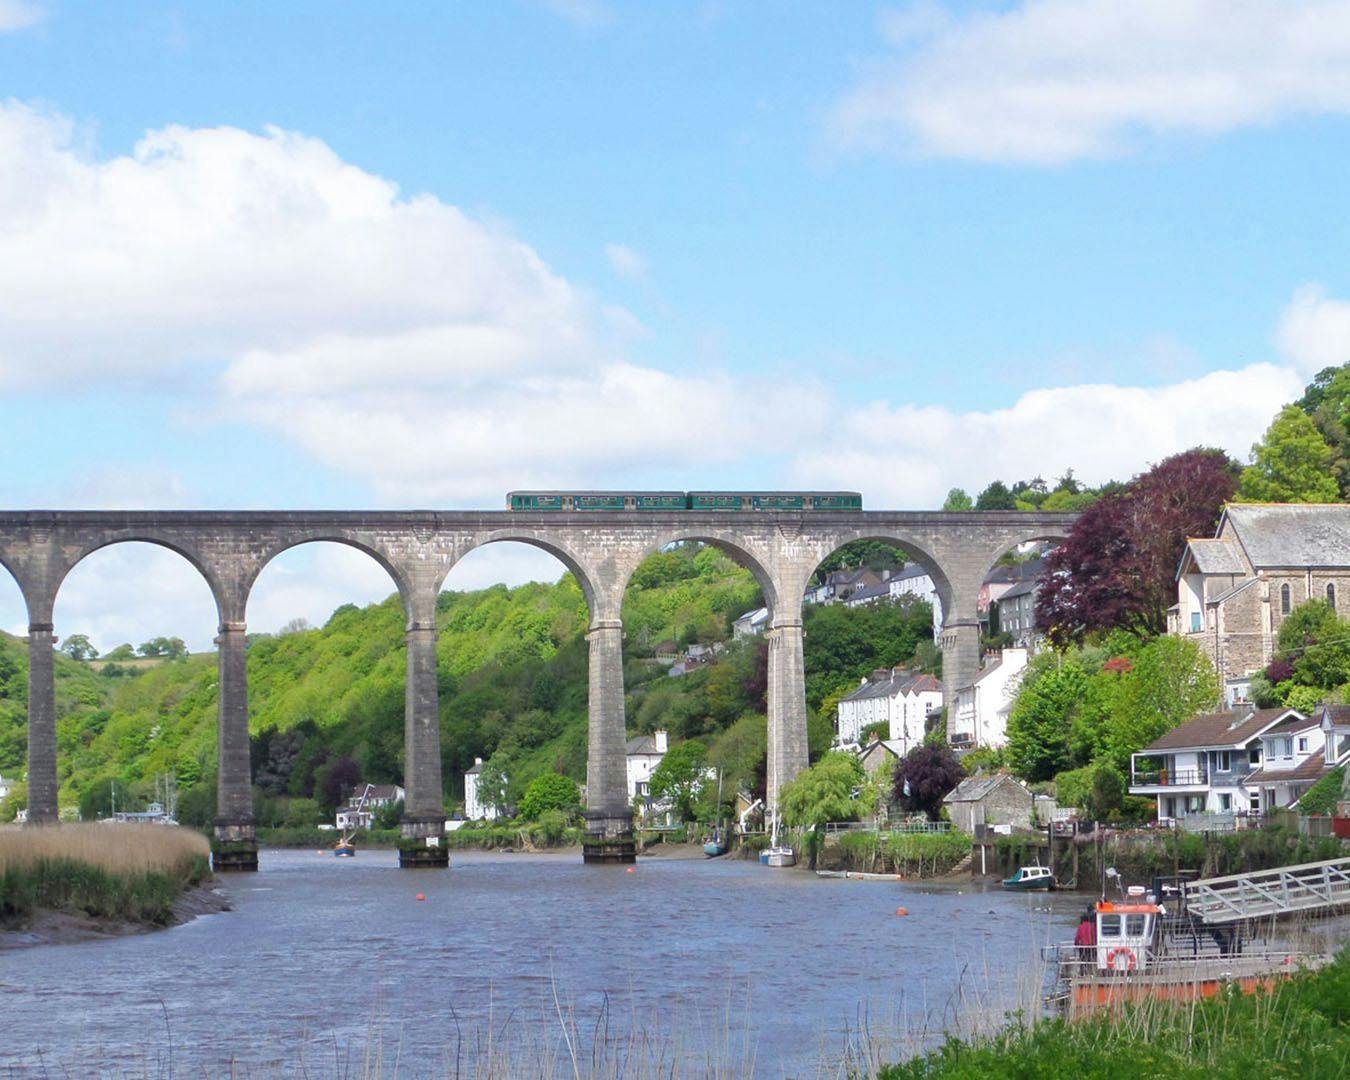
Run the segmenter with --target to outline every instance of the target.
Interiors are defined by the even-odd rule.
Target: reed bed
[[[203,835],[177,827],[88,823],[35,828],[0,829],[0,922],[15,923],[44,910],[161,926],[173,920],[173,905],[184,890],[210,876],[210,846]]]

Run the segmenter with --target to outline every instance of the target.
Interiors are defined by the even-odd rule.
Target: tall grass
[[[209,877],[209,845],[204,836],[190,830],[169,827],[91,823],[25,829],[13,828],[0,829],[0,922],[12,923],[44,910],[163,926],[172,920],[174,904],[184,889]]]
[[[1126,1076],[1162,1076],[1184,1080],[1217,1077],[1297,1076],[1305,1080],[1350,1076],[1350,950],[1342,950],[1334,962],[1315,972],[1300,974],[1267,992],[1244,994],[1232,987],[1211,1000],[1180,1004],[1153,1000],[1081,1021],[1021,1019],[993,1036],[962,1041],[951,1039],[934,1052],[879,1071],[879,1080],[986,1080],[1017,1077],[1071,1078],[1077,1080]]]

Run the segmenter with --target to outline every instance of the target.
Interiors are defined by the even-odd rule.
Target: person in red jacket
[[[1095,951],[1097,940],[1095,913],[1090,907],[1084,911],[1073,942],[1078,948],[1080,959],[1085,962],[1095,960]]]

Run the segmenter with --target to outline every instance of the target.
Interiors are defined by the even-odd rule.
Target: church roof
[[[1226,507],[1223,520],[1230,522],[1250,562],[1256,569],[1293,567],[1350,568],[1350,504],[1269,504],[1235,503]]]

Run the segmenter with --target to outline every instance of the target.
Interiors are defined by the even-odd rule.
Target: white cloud
[[[801,454],[795,464],[801,483],[863,488],[871,506],[938,507],[951,487],[962,486],[974,493],[993,479],[1014,480],[1039,474],[1050,481],[1071,467],[1079,479],[1090,484],[1125,478],[1174,452],[1198,445],[1219,446],[1243,460],[1280,405],[1301,393],[1302,379],[1287,367],[1259,363],[1237,371],[1223,371],[1157,388],[1085,385],[1027,392],[1004,410],[960,413],[937,407],[892,406],[881,401],[847,416],[831,440]]]
[[[0,32],[24,29],[33,26],[45,19],[47,13],[44,6],[34,0],[0,0]]]
[[[882,30],[894,54],[865,71],[833,110],[827,127],[841,145],[867,150],[1047,165],[1124,153],[1140,132],[1215,134],[1302,114],[1350,112],[1350,4],[1343,0],[1131,0],[1026,0],[1011,6],[959,15],[930,2],[882,18]]]
[[[646,276],[647,268],[646,260],[632,248],[622,244],[610,243],[605,245],[605,254],[614,272],[621,277],[631,280],[641,280]]]
[[[1327,367],[1338,366],[1350,362],[1350,301],[1327,298],[1321,286],[1307,285],[1298,290],[1281,317],[1276,339],[1282,353],[1291,359],[1306,379]]]

